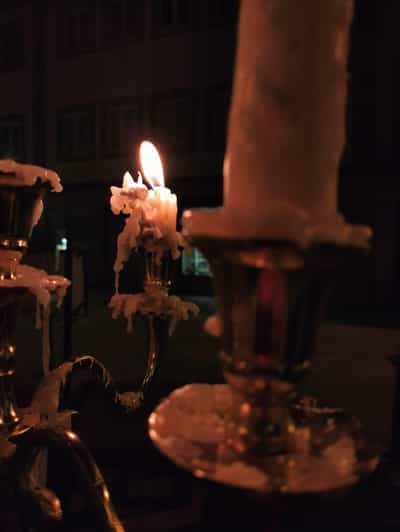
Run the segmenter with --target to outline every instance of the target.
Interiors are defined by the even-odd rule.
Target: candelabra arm
[[[104,480],[95,462],[87,448],[76,434],[70,431],[65,431],[48,428],[35,427],[13,439],[17,446],[10,466],[13,471],[9,478],[15,479],[15,487],[18,499],[22,504],[24,514],[23,519],[29,523],[29,531],[33,528],[43,530],[51,529],[51,523],[62,521],[73,529],[82,521],[98,532],[124,532],[124,528],[117,515],[110,501],[110,495]],[[57,475],[57,485],[53,487],[57,494],[45,487],[40,485],[34,474],[36,459],[41,450],[48,450],[55,453],[57,457],[57,464],[65,464],[64,471],[73,476],[73,490],[66,490],[64,484],[66,479],[61,475]],[[79,514],[73,511],[79,506]],[[74,500],[68,500],[72,496]]]
[[[146,317],[148,332],[147,364],[146,373],[138,391],[141,396],[146,392],[150,384],[153,380],[155,376],[163,350],[165,339],[167,335],[167,325],[168,323],[166,318],[150,315]]]
[[[79,411],[82,407],[84,402],[95,386],[101,389],[106,397],[125,411],[134,411],[141,405],[144,394],[152,382],[157,370],[167,334],[168,320],[161,317],[149,315],[146,319],[148,329],[147,354],[147,366],[145,375],[137,390],[119,393],[108,369],[98,359],[88,355],[79,357],[72,362],[67,362],[52,372],[45,379],[38,389],[36,400],[39,410],[48,403],[48,397],[46,393],[41,393],[41,390],[55,390],[58,395],[58,411],[71,410]]]
[[[18,305],[18,295],[24,291],[20,288],[6,289],[0,289],[0,432],[4,437],[14,431],[21,419],[15,400],[14,393],[15,363],[16,365],[16,349],[13,339],[16,322]]]

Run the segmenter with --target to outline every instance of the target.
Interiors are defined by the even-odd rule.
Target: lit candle
[[[153,220],[158,226],[163,237],[168,241],[173,255],[175,255],[177,250],[176,221],[177,217],[177,198],[175,194],[172,194],[170,189],[165,186],[163,166],[158,152],[154,145],[148,141],[143,141],[140,146],[140,159],[144,177],[153,188],[149,193],[149,199],[153,205]]]
[[[179,255],[178,245],[182,242],[176,230],[177,208],[177,198],[164,183],[164,174],[160,156],[152,143],[145,141],[140,145],[140,158],[144,176],[152,188],[150,190],[144,185],[140,172],[136,183],[129,172],[124,173],[122,187],[111,186],[110,206],[114,214],[122,213],[128,215],[125,221],[125,225],[118,237],[117,246],[117,254],[114,266],[114,270],[116,274],[116,290],[118,293],[118,275],[122,271],[124,264],[129,258],[131,250],[141,246],[148,251],[156,253],[160,260],[165,252],[169,251],[173,259],[177,259]]]

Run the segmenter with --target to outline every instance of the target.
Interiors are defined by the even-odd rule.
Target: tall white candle
[[[303,244],[309,239],[316,238],[345,240],[352,232],[337,211],[338,166],[345,142],[345,117],[347,82],[347,63],[349,32],[353,9],[353,0],[242,0],[232,100],[229,119],[227,145],[224,164],[224,208],[214,213],[194,212],[185,214],[184,223],[192,234],[205,234],[224,237],[241,237],[288,238]]]
[[[227,147],[224,198],[225,206],[244,213],[251,207],[256,217],[263,214],[265,201],[287,202],[320,217],[335,215],[337,210],[338,166],[345,142],[345,109],[346,105],[348,36],[353,9],[353,0],[304,0],[300,2],[289,0],[243,0],[240,21],[239,42]],[[250,183],[242,177],[251,174]]]

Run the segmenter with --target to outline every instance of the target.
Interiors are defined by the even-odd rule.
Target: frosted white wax
[[[177,197],[164,184],[164,174],[160,156],[152,143],[145,141],[141,144],[140,153],[144,175],[151,187],[150,191],[143,183],[140,172],[137,183],[127,171],[124,175],[122,188],[113,186],[111,190],[110,206],[114,214],[124,213],[128,215],[125,221],[125,226],[118,237],[117,246],[117,254],[114,266],[114,270],[116,274],[116,292],[118,292],[118,275],[122,271],[124,264],[129,258],[131,250],[141,246],[148,251],[156,254],[159,261],[165,252],[170,252],[173,259],[177,259],[179,255],[178,247],[181,243],[180,234],[176,231],[177,209]]]
[[[48,169],[33,165],[18,163],[16,161],[9,159],[0,160],[0,185],[17,186],[33,186],[39,178],[42,182],[48,182],[54,192],[62,192],[62,187],[60,179],[57,173]]]

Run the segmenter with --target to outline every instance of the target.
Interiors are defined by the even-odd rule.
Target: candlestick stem
[[[170,277],[171,273],[170,265],[169,254],[164,254],[160,259],[157,254],[153,252],[145,252],[145,266],[144,287],[157,286],[164,288],[167,290],[171,287],[171,281]]]
[[[141,394],[145,393],[153,379],[156,373],[163,350],[163,346],[167,333],[167,327],[168,323],[166,319],[153,316],[148,316],[146,320],[147,321],[148,335],[147,346],[148,344],[147,353],[147,364],[146,373],[139,390]]]
[[[16,427],[20,421],[20,417],[14,396],[15,356],[16,351],[14,343],[12,339],[15,327],[17,314],[17,298],[19,289],[7,289],[1,288],[0,291],[0,431],[2,435],[8,436]]]

